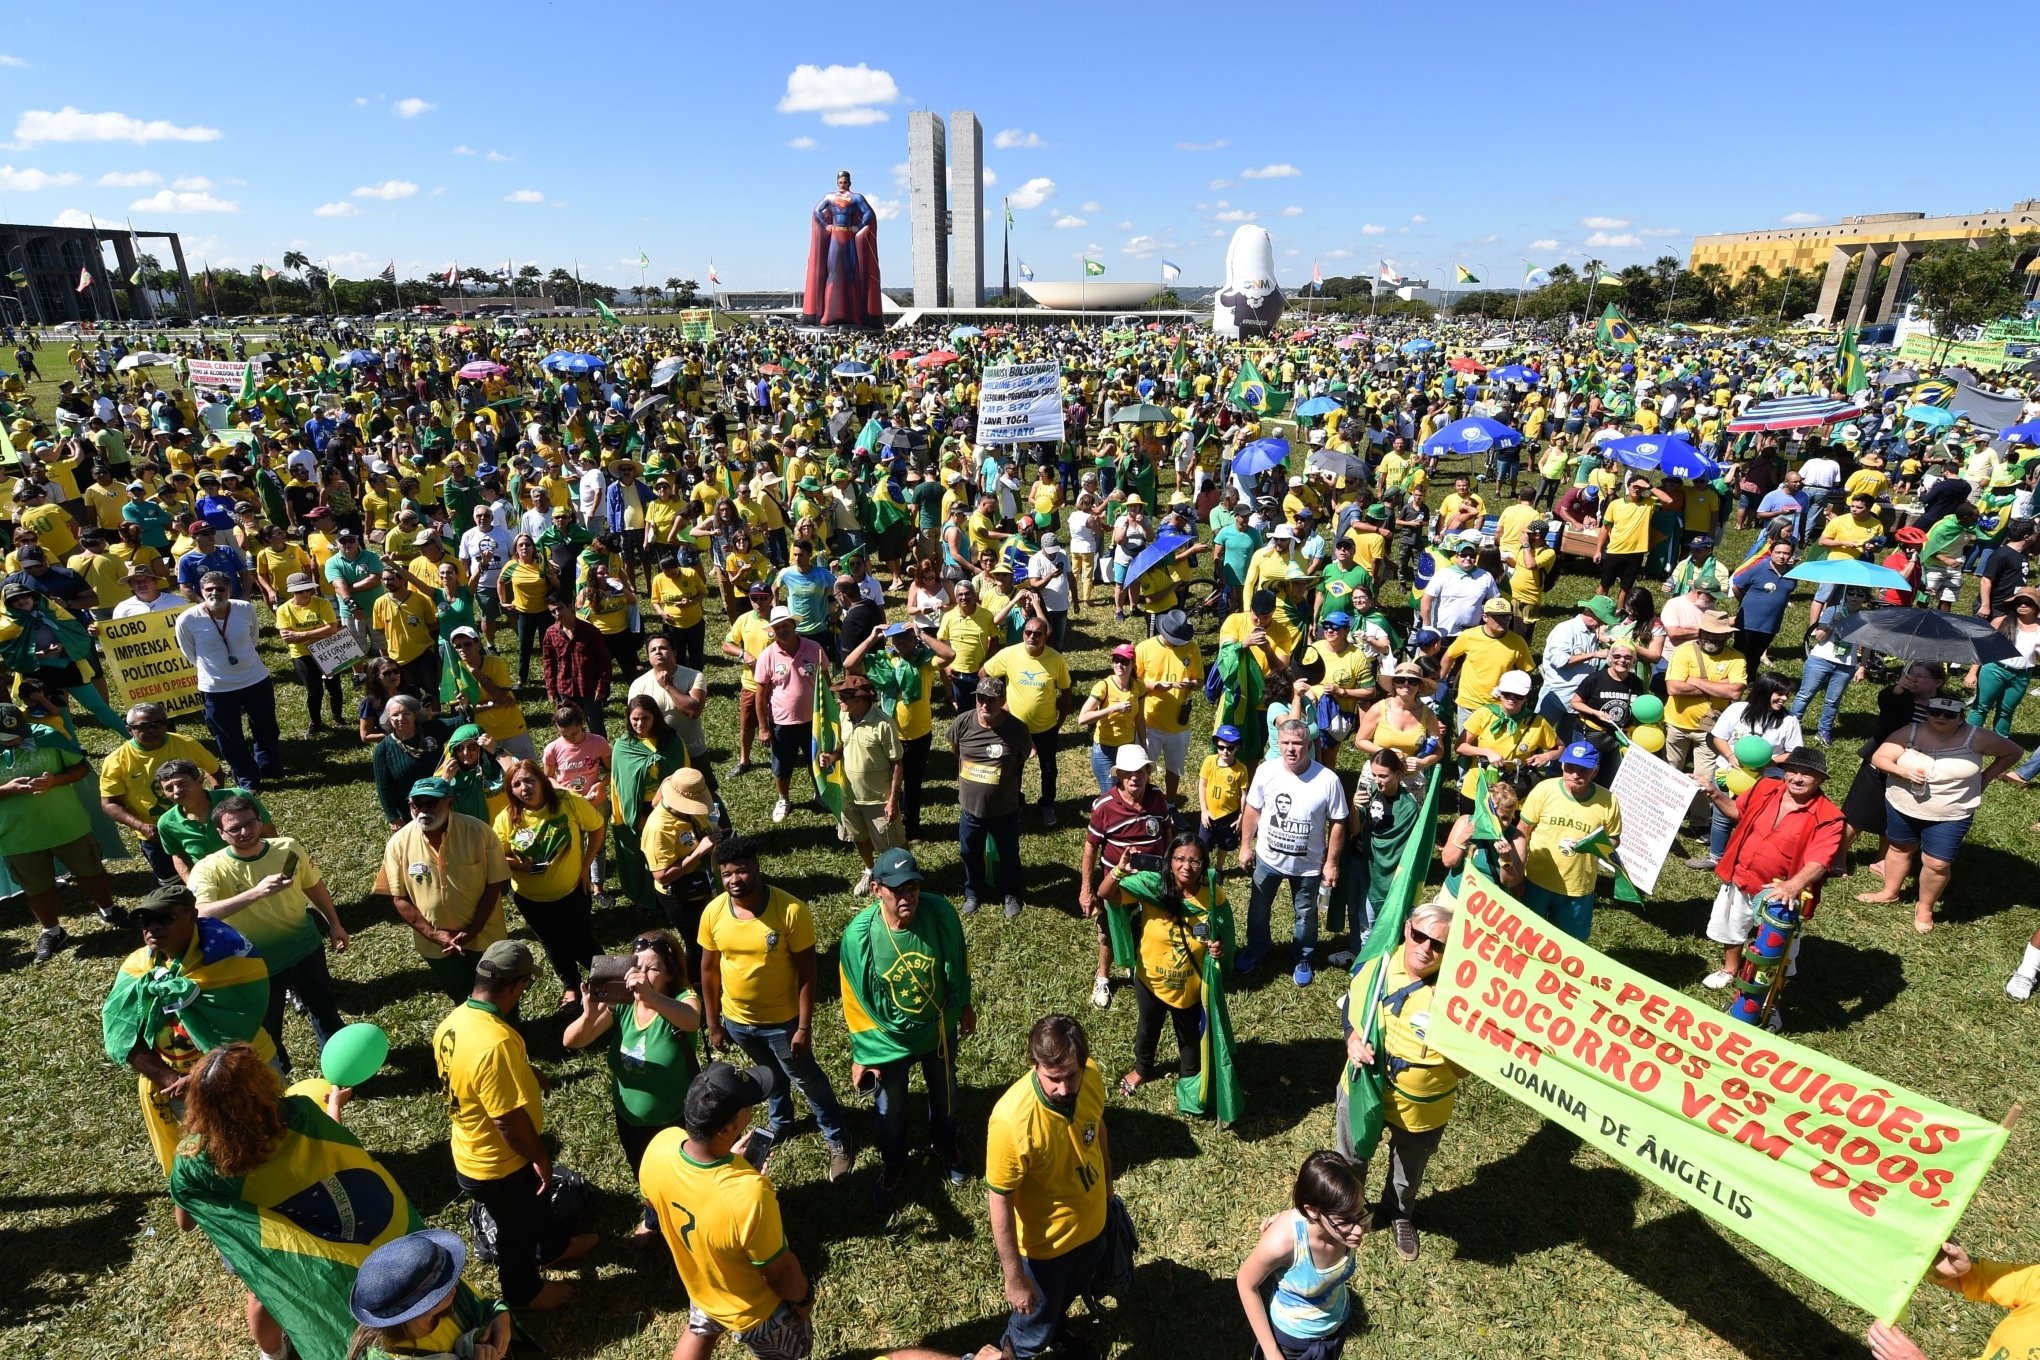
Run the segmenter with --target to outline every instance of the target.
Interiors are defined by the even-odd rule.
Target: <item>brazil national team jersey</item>
[[[640,1190],[655,1211],[691,1303],[728,1331],[745,1331],[761,1325],[776,1312],[782,1300],[766,1282],[762,1270],[788,1249],[774,1187],[744,1159],[733,1154],[705,1164],[686,1154],[684,1130],[670,1127],[657,1135],[648,1146],[640,1166]]]

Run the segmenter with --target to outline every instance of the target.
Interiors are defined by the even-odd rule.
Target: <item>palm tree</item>
[[[302,251],[291,250],[285,252],[282,258],[282,264],[284,269],[302,274],[310,265],[310,260]]]
[[[664,287],[676,305],[685,305],[690,299],[681,297],[683,280],[676,276],[671,276],[664,280]]]

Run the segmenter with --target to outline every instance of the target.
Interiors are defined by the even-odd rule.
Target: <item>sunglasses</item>
[[[159,730],[168,726],[166,721],[144,721],[140,722],[127,724],[128,731],[140,731]]]
[[[1426,944],[1434,951],[1442,952],[1447,946],[1447,940],[1428,935],[1411,927],[1408,932],[1409,941],[1413,944]]]
[[[1958,718],[1962,716],[1962,709],[1958,707],[1934,706],[1930,705],[1927,710],[1928,714],[1931,718]]]
[[[1412,677],[1393,677],[1391,683],[1396,687],[1417,685],[1418,681]]]
[[[655,936],[641,936],[633,940],[631,947],[633,953],[644,952],[653,952],[670,961],[675,954],[671,941],[663,937]]]

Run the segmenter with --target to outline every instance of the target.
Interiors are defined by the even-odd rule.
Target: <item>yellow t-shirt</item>
[[[1666,677],[1668,683],[1683,680],[1701,680],[1717,683],[1728,681],[1746,685],[1748,679],[1747,662],[1740,653],[1728,648],[1710,656],[1702,650],[1696,641],[1690,641],[1675,648],[1668,662]],[[1698,731],[1711,728],[1715,719],[1733,700],[1695,696],[1668,696],[1665,702],[1665,725],[1687,731]]]
[[[66,564],[72,570],[80,574],[97,596],[96,610],[109,610],[130,598],[133,594],[125,582],[129,564],[109,551],[88,554],[82,551],[73,555]]]
[[[456,931],[470,925],[485,884],[509,884],[510,875],[500,841],[486,822],[457,814],[451,817],[440,848],[436,853],[416,821],[409,821],[390,837],[373,890],[377,894],[403,896],[432,926]],[[508,935],[505,923],[508,900],[500,900],[467,948],[477,954]],[[426,960],[444,956],[444,949],[412,930],[413,945]]]
[[[1450,1120],[1461,1070],[1427,1043],[1434,1012],[1434,987],[1425,986],[1413,991],[1399,1008],[1380,1007],[1381,1050],[1406,1064],[1388,1081],[1388,1123],[1407,1132],[1420,1133],[1443,1127]],[[1404,951],[1398,947],[1384,956],[1381,965],[1362,967],[1350,985],[1346,1009],[1357,1025],[1374,987],[1376,966],[1387,969],[1381,981],[1382,995],[1390,995],[1416,981],[1409,972]]]
[[[1461,707],[1476,708],[1490,702],[1495,684],[1509,670],[1535,671],[1535,661],[1529,645],[1517,634],[1505,631],[1498,637],[1488,635],[1483,625],[1475,624],[1458,634],[1446,650],[1445,660],[1463,656],[1458,672],[1456,693]]]
[[[702,602],[707,588],[699,570],[691,567],[679,567],[672,573],[661,571],[654,573],[651,584],[652,604],[660,618],[678,628],[689,628],[701,623],[703,619]]]
[[[1061,720],[1060,699],[1073,689],[1073,681],[1065,659],[1052,648],[1045,648],[1040,658],[1029,655],[1024,643],[1004,647],[983,664],[982,674],[1002,678],[1007,686],[1007,708],[1028,726],[1029,732],[1038,735],[1054,729]]]
[[[116,532],[123,523],[122,509],[128,501],[124,486],[117,484],[102,488],[95,483],[83,488],[82,497],[90,512],[96,527],[109,533]]]
[[[316,595],[301,596],[291,592],[275,612],[276,625],[281,630],[308,631],[337,621],[332,603]],[[287,644],[289,653],[294,659],[308,656],[312,644],[305,642],[292,642]]]
[[[1252,776],[1252,771],[1236,759],[1229,765],[1214,753],[1205,757],[1200,768],[1199,777],[1204,815],[1214,821],[1239,813],[1243,798]]]
[[[551,809],[533,809],[515,805],[506,806],[494,819],[493,829],[509,854],[532,860],[535,867],[522,871],[512,864],[512,877],[517,895],[534,901],[553,902],[566,897],[585,881],[584,837],[604,828],[604,819],[584,797],[566,788],[555,788],[556,802]]]
[[[765,1280],[761,1269],[789,1250],[773,1185],[741,1157],[727,1156],[711,1163],[698,1162],[686,1153],[684,1129],[669,1128],[654,1136],[641,1161],[639,1188],[657,1214],[661,1230],[692,1304],[726,1330],[740,1332],[762,1326],[783,1302]]]
[[[1178,649],[1156,635],[1136,645],[1135,672],[1143,688],[1143,717],[1146,728],[1158,732],[1173,733],[1187,730],[1196,688],[1163,690],[1156,686],[1187,680],[1202,683],[1204,671],[1203,658],[1194,641]]]
[[[2029,1357],[2040,1353],[2040,1266],[2022,1265],[1974,1259],[1970,1270],[1956,1283],[1964,1297],[2011,1310],[1988,1337],[1983,1354],[1987,1357]]]
[[[390,660],[402,666],[437,647],[437,611],[431,599],[414,586],[400,602],[393,594],[385,593],[376,600],[372,612],[372,625],[383,633]]]
[[[1108,1192],[1105,1171],[1103,1079],[1095,1059],[1087,1061],[1072,1113],[1067,1115],[1049,1104],[1031,1070],[1003,1094],[990,1115],[984,1178],[992,1191],[1007,1196],[1013,1211],[1020,1255],[1033,1260],[1054,1259],[1092,1240],[1103,1230]]]
[[[1506,556],[1521,542],[1523,529],[1529,524],[1541,520],[1543,515],[1536,505],[1516,501],[1499,513],[1497,531],[1497,544]]]
[[[520,704],[510,703],[477,709],[476,721],[488,736],[499,741],[510,739],[527,731],[528,725]],[[485,654],[478,673],[479,677],[514,695],[515,689],[506,659],[498,654]]]
[[[1560,848],[1560,841],[1574,842],[1604,827],[1611,840],[1620,838],[1622,823],[1620,811],[1608,790],[1595,786],[1585,803],[1574,799],[1565,789],[1561,776],[1542,780],[1526,797],[1521,808],[1521,820],[1530,830],[1525,870],[1529,881],[1550,892],[1578,898],[1593,893],[1597,869],[1594,854],[1573,855]]]
[[[1512,558],[1509,580],[1511,600],[1519,605],[1534,606],[1541,604],[1544,591],[1544,574],[1555,564],[1556,554],[1554,549],[1540,547],[1532,550],[1531,561],[1535,566],[1526,566],[1520,551]]]
[[[729,1018],[748,1025],[780,1024],[793,1020],[798,1012],[798,981],[792,955],[816,949],[812,921],[807,905],[780,888],[770,887],[763,913],[750,919],[739,918],[726,893],[717,895],[704,909],[697,938],[700,947],[720,954],[721,1010]]]
[[[677,542],[681,527],[691,522],[691,507],[688,502],[677,498],[653,500],[645,506],[643,518],[650,528],[654,543],[671,545]]]
[[[19,519],[20,526],[35,533],[39,544],[52,561],[64,561],[76,550],[77,540],[72,528],[73,522],[68,512],[61,505],[46,503],[22,509]]]
[[[1475,705],[1461,736],[1489,753],[1497,763],[1517,762],[1559,747],[1555,731],[1547,720],[1533,715],[1526,709],[1514,734],[1505,732],[1497,703]],[[1478,778],[1478,767],[1470,762],[1459,791],[1468,798],[1473,798]]]
[[[287,582],[290,575],[298,573],[314,575],[314,564],[307,553],[294,545],[287,544],[281,551],[265,547],[256,554],[256,572],[280,597],[288,598]]]
[[[99,788],[102,799],[116,801],[134,815],[152,823],[171,806],[154,787],[154,777],[161,765],[172,759],[190,759],[208,777],[220,769],[219,761],[200,742],[175,732],[167,732],[163,744],[154,750],[144,750],[132,739],[121,742],[104,758],[99,771]]]
[[[1890,481],[1886,474],[1880,470],[1866,467],[1858,469],[1844,481],[1844,490],[1850,497],[1859,494],[1869,495],[1874,501],[1887,497],[1890,491]]]
[[[1650,520],[1655,502],[1647,501],[1640,503],[1624,498],[1607,504],[1603,514],[1604,525],[1609,531],[1606,552],[1618,554],[1640,554],[1648,551]]]
[[[1093,743],[1111,753],[1118,747],[1133,743],[1135,736],[1135,709],[1131,708],[1098,720],[1094,725]],[[1131,677],[1131,688],[1121,688],[1109,674],[1093,686],[1089,697],[1104,706],[1131,701],[1138,704],[1144,693],[1144,687],[1137,675]]]
[[[543,613],[546,608],[548,591],[546,573],[541,563],[526,563],[514,560],[502,566],[499,576],[499,598],[503,598],[515,612],[529,614]]]
[[[1278,661],[1286,661],[1295,651],[1300,635],[1298,627],[1289,621],[1285,612],[1278,607],[1263,629],[1267,641],[1250,649],[1256,653],[1264,674]],[[1245,645],[1245,639],[1258,627],[1251,613],[1243,609],[1228,616],[1222,624],[1219,636],[1220,645],[1230,642]]]
[[[1158,908],[1137,902],[1138,917],[1134,923],[1141,979],[1153,995],[1178,1011],[1196,1006],[1201,1003],[1203,959],[1208,951],[1206,940],[1195,933],[1194,926],[1204,919],[1203,893],[1185,897],[1188,909],[1182,917],[1173,917]]]
[[[994,636],[994,615],[982,605],[967,615],[954,607],[942,613],[936,637],[952,648],[956,654],[950,669],[959,674],[974,674],[982,667]]]
[[[723,566],[723,579],[730,589],[740,597],[747,591],[750,584],[762,578],[769,565],[762,554],[754,550],[742,552],[732,551],[725,554]]]
[[[774,634],[765,617],[753,609],[738,616],[727,631],[724,642],[739,646],[745,657],[739,668],[740,686],[744,692],[754,691],[758,688],[752,663],[774,639]]]
[[[1836,558],[1861,559],[1865,552],[1864,546],[1871,538],[1883,533],[1883,522],[1873,515],[1860,522],[1851,514],[1843,514],[1831,519],[1822,532],[1821,539],[1827,546],[1827,555]]]
[[[492,1004],[471,999],[454,1008],[434,1031],[433,1052],[450,1122],[453,1164],[455,1171],[474,1180],[499,1180],[525,1167],[527,1160],[511,1148],[493,1122],[523,1107],[537,1132],[544,1132],[543,1098],[521,1035]]]
[[[1377,671],[1373,656],[1365,647],[1349,644],[1343,654],[1333,654],[1327,645],[1313,644],[1305,650],[1302,660],[1306,665],[1314,661],[1324,666],[1322,678],[1314,688],[1319,695],[1331,688],[1366,689],[1376,683]],[[1360,700],[1342,696],[1336,700],[1339,707],[1349,713],[1356,713]]]
[[[261,852],[253,858],[244,858],[229,847],[201,857],[191,868],[188,885],[199,905],[222,901],[250,890],[271,875],[290,873],[291,885],[239,909],[224,920],[243,935],[279,970],[291,966],[321,945],[310,919],[308,892],[324,882],[312,858],[299,842],[286,836],[264,840]]]

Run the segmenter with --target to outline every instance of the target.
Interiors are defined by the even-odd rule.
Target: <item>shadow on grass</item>
[[[1248,1040],[1235,1045],[1234,1065],[1240,1079],[1246,1114],[1232,1129],[1242,1141],[1253,1142],[1281,1135],[1312,1115],[1322,1113],[1326,1118],[1327,1143],[1330,1135],[1329,1098],[1345,1054],[1343,1038],[1332,1036],[1282,1041]]]
[[[151,1196],[135,1194],[91,1195],[15,1195],[0,1199],[0,1217],[60,1211],[64,1220],[0,1233],[0,1256],[16,1263],[0,1293],[0,1327],[20,1326],[38,1317],[52,1317],[84,1298],[107,1272],[125,1269],[133,1255],[130,1243]]]
[[[1938,907],[1938,921],[1946,925],[1976,922],[1997,914],[2017,904],[2020,895],[2011,888],[2029,881],[2031,870],[2030,860],[1993,846],[1982,844],[1973,838],[1966,841],[1958,853],[1943,900]]]
[[[1423,1199],[1418,1216],[1426,1231],[1453,1240],[1459,1258],[1503,1268],[1523,1257],[1575,1241],[1739,1350],[1750,1355],[1856,1355],[1862,1345],[1805,1304],[1730,1244],[1699,1211],[1687,1209],[1637,1227],[1634,1213],[1643,1185],[1618,1168],[1577,1164],[1578,1139],[1558,1127],[1544,1125],[1511,1157],[1483,1166],[1469,1182]],[[1515,1206],[1508,1215],[1494,1212],[1498,1204]]]

